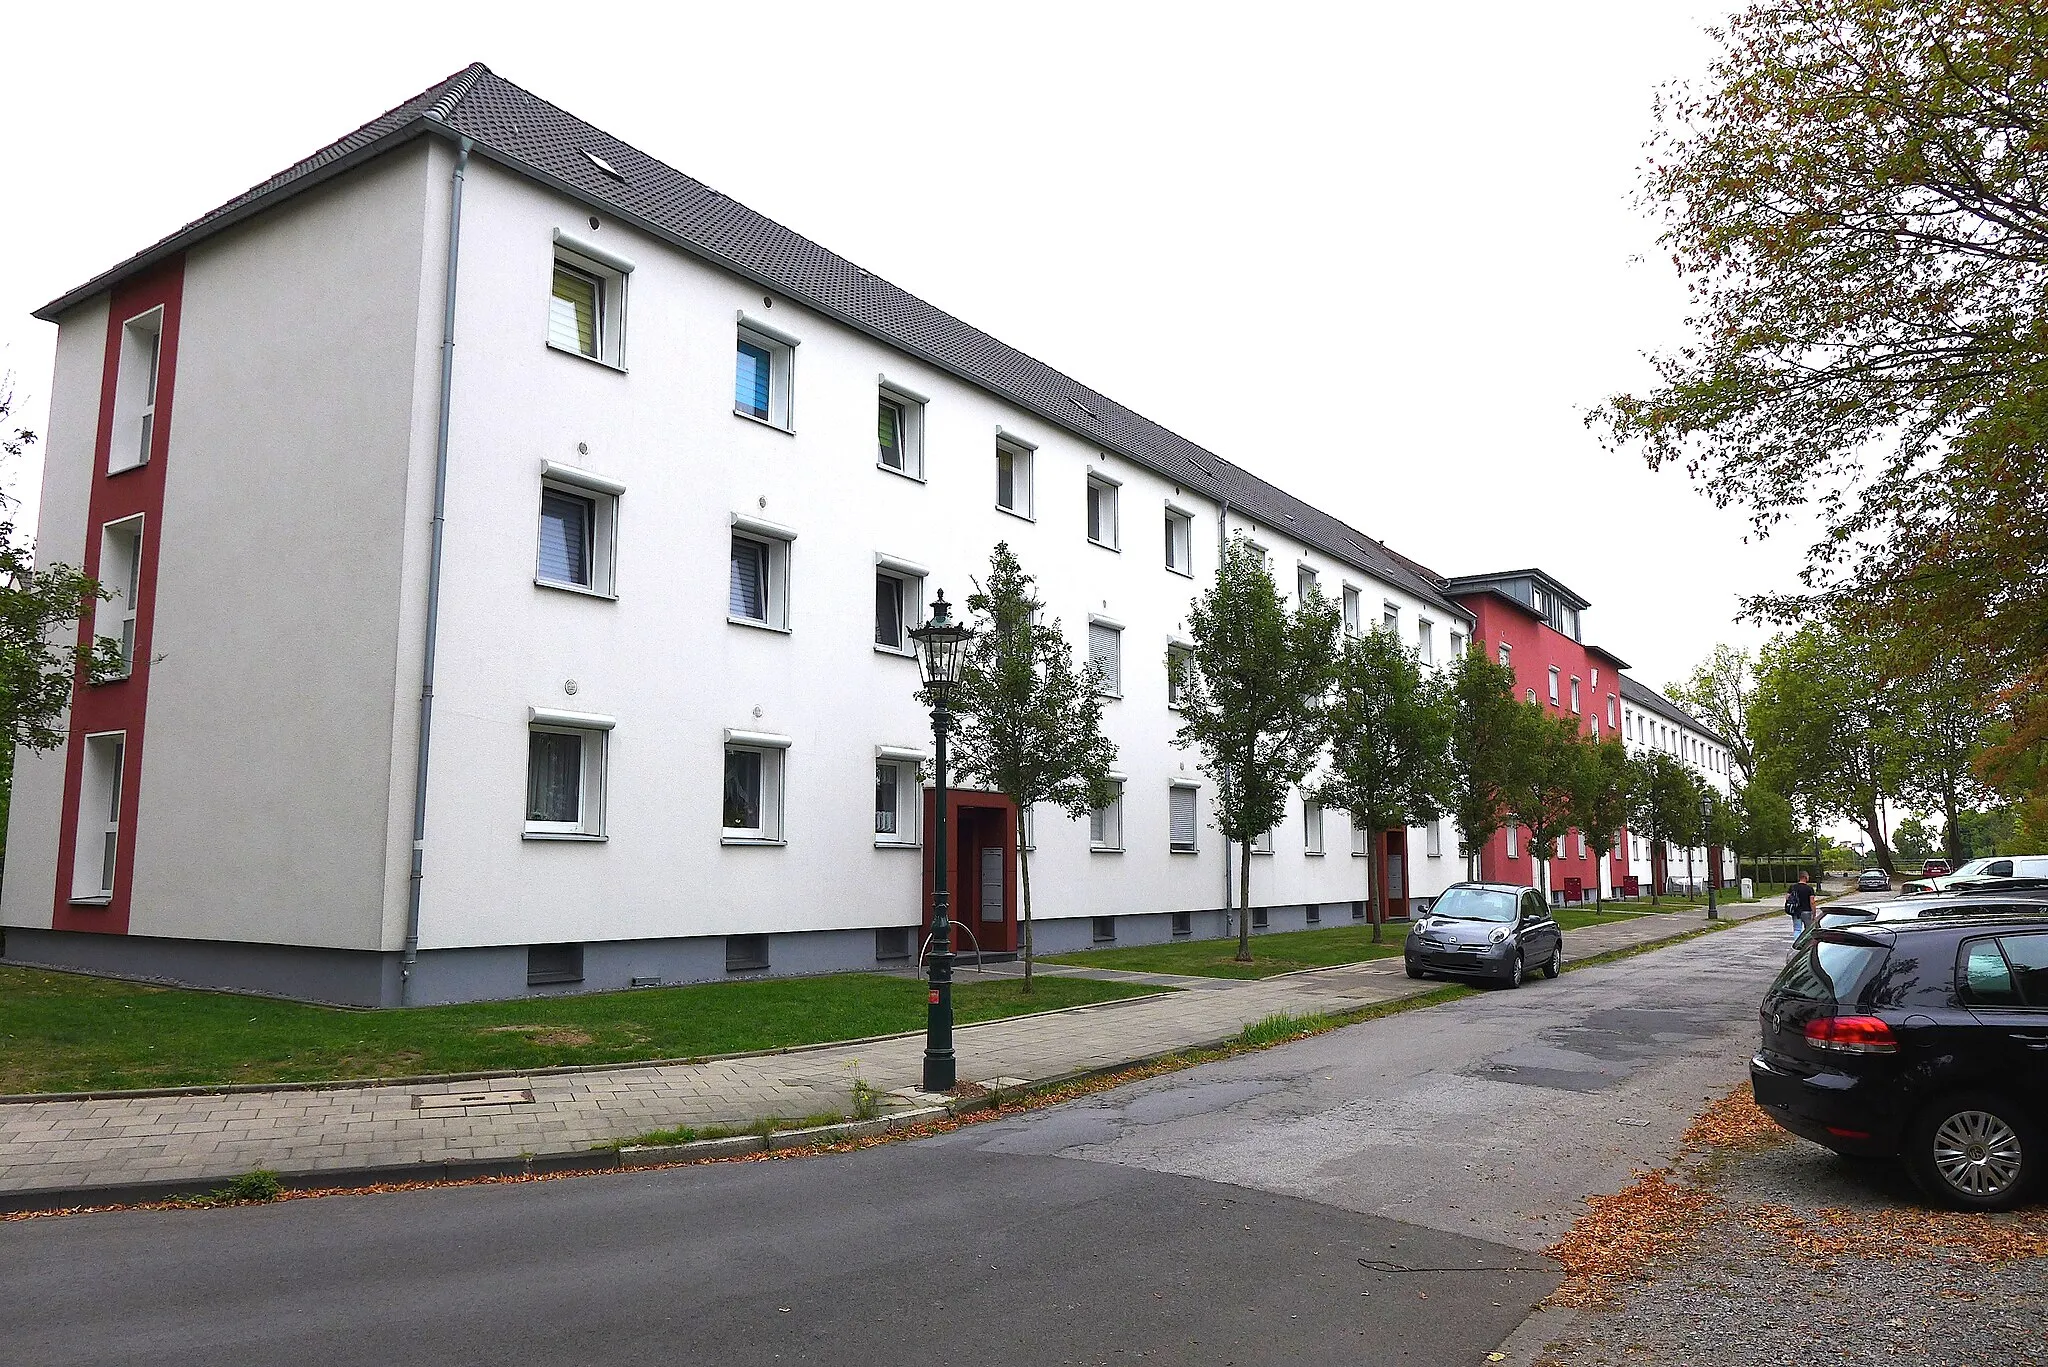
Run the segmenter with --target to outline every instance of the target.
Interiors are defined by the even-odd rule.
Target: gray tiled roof
[[[424,132],[470,137],[479,154],[598,205],[715,264],[722,265],[1037,413],[1054,424],[1240,511],[1243,515],[1452,612],[1464,615],[1419,568],[1353,527],[996,339],[513,84],[475,63],[203,216],[144,252],[37,311],[47,319],[230,224]],[[586,153],[595,153],[621,174],[615,179],[597,168]]]
[[[1623,698],[1637,706],[1656,712],[1722,746],[1732,748],[1730,742],[1689,712],[1627,674],[1621,675],[1621,691]]]

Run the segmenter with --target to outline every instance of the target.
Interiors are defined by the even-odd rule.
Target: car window
[[[1432,906],[1431,914],[1438,917],[1497,922],[1513,922],[1516,918],[1518,903],[1516,896],[1510,892],[1466,886],[1453,886],[1445,891]]]
[[[2021,1005],[2021,1000],[2006,960],[1995,940],[1982,939],[1965,942],[1961,952],[1961,967],[1958,975],[1963,1001],[1970,1006],[1995,1007],[2012,1007]]]
[[[1989,877],[2013,877],[2013,862],[2008,859],[1987,862],[1982,868],[1980,876]]]
[[[2048,1009],[2048,933],[2002,936],[1999,942],[2016,982],[2020,999],[2030,1008]]]
[[[1538,921],[1542,919],[1546,910],[1541,894],[1531,890],[1523,895],[1523,911],[1528,919]]]
[[[1887,948],[1877,945],[1816,940],[1795,956],[1781,972],[1771,990],[1806,1000],[1849,1004],[1857,1001],[1862,988],[1886,957]]]

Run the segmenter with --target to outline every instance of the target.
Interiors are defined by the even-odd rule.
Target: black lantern
[[[932,949],[928,959],[928,1016],[922,1087],[927,1093],[949,1092],[956,1083],[956,1061],[953,1045],[953,1009],[951,997],[953,962],[949,885],[947,746],[951,717],[949,702],[961,678],[972,629],[954,621],[941,589],[933,603],[931,619],[911,631],[923,683],[932,704],[935,750],[934,877],[931,914]]]

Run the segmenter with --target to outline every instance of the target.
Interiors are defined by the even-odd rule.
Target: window
[[[1251,908],[1252,926],[1254,930],[1266,930],[1269,926],[1269,908],[1264,906]]]
[[[875,845],[914,846],[918,844],[921,786],[919,779],[919,757],[910,751],[884,748],[876,762]]]
[[[1192,913],[1184,911],[1170,913],[1170,932],[1173,937],[1184,938],[1192,935]]]
[[[614,722],[607,717],[534,708],[529,710],[529,757],[524,835],[528,838],[595,839],[604,836],[603,822],[607,741]]]
[[[725,972],[732,973],[766,971],[770,966],[768,938],[765,934],[727,935],[724,942]]]
[[[729,729],[724,751],[722,838],[726,843],[743,844],[782,843],[783,776],[785,755],[791,741],[785,737]]]
[[[1608,695],[1607,702],[1607,715],[1608,726],[1611,731],[1616,728],[1616,713],[1617,703],[1614,695]]]
[[[1307,604],[1313,596],[1319,593],[1317,571],[1304,565],[1297,568],[1297,601],[1301,604]]]
[[[1121,697],[1121,625],[1093,618],[1089,625],[1089,663],[1095,674],[1098,691],[1108,698]]]
[[[1506,857],[1511,860],[1519,858],[1519,831],[1515,826],[1511,825],[1506,828]]]
[[[1123,790],[1121,780],[1114,783],[1114,793],[1109,802],[1089,813],[1090,848],[1097,851],[1119,851],[1123,848],[1121,807]]]
[[[1455,660],[1464,654],[1466,647],[1466,641],[1463,634],[1453,630],[1449,635],[1449,650],[1451,658]]]
[[[907,630],[918,621],[925,578],[928,572],[923,566],[896,557],[878,553],[876,557],[874,642],[877,649],[909,655],[913,646]]]
[[[1304,838],[1304,850],[1307,855],[1321,856],[1324,852],[1323,807],[1319,802],[1305,800],[1303,806]]]
[[[1165,510],[1164,540],[1166,568],[1185,575],[1192,575],[1191,546],[1191,517],[1187,514],[1170,507]]]
[[[1532,705],[1536,703],[1536,692],[1532,687],[1525,690],[1526,701]]]
[[[1019,842],[1021,849],[1036,851],[1035,831],[1036,827],[1035,816],[1035,803],[1024,807],[1020,815],[1019,824]]]
[[[535,583],[548,587],[580,590],[607,597],[614,594],[614,551],[618,496],[624,491],[621,484],[577,468],[543,462]]]
[[[627,278],[632,264],[592,244],[568,237],[558,231],[555,236],[552,279],[546,345],[556,350],[578,355],[616,368],[623,368],[623,327]]]
[[[1343,630],[1346,635],[1357,636],[1361,631],[1361,595],[1359,589],[1346,585],[1342,591],[1342,612]]]
[[[528,986],[557,985],[584,981],[584,946],[580,944],[529,945],[526,981]]]
[[[1578,715],[1581,711],[1580,696],[1580,681],[1576,676],[1569,680],[1569,699],[1571,712]]]
[[[1417,629],[1417,648],[1419,661],[1426,665],[1434,665],[1433,624],[1429,619],[1419,619]]]
[[[1089,476],[1086,488],[1087,535],[1090,542],[1112,549],[1118,548],[1117,485],[1103,476]]]
[[[1270,828],[1257,834],[1252,843],[1252,853],[1270,855],[1274,849],[1273,832]]]
[[[1571,608],[1566,608],[1563,614],[1564,632],[1575,640],[1579,639],[1579,623],[1578,610]]]
[[[1306,903],[1305,908],[1305,918],[1306,924],[1313,925],[1321,924],[1321,905],[1317,903]]]
[[[1531,587],[1531,600],[1533,609],[1539,614],[1543,614],[1547,611],[1546,597],[1542,589],[1537,587]]]
[[[742,315],[737,331],[734,410],[737,415],[793,432],[793,360],[797,339]]]
[[[789,629],[788,599],[790,544],[796,534],[791,529],[734,514],[731,541],[728,605],[728,620],[732,623],[784,631]]]
[[[1356,818],[1352,819],[1352,829],[1351,852],[1353,856],[1362,858],[1367,856],[1369,852],[1368,843],[1368,832],[1357,824]]]
[[[1188,680],[1187,671],[1192,668],[1193,650],[1187,646],[1175,644],[1167,647],[1167,703],[1169,708],[1178,709],[1186,695]]]
[[[94,734],[85,737],[71,901],[102,902],[110,900],[115,886],[125,750],[125,732]]]
[[[1498,649],[1498,663],[1504,667],[1511,666],[1511,646],[1505,642],[1500,642]]]
[[[143,465],[150,459],[156,427],[155,414],[158,396],[164,311],[158,307],[128,321],[123,328],[117,367],[115,424],[108,457],[109,474]]]
[[[133,670],[144,521],[140,516],[108,524],[103,528],[98,575],[99,583],[115,595],[98,603],[94,609],[95,635],[118,646],[121,662],[119,678],[131,677]]]
[[[1577,833],[1577,854],[1580,859],[1587,858],[1587,844],[1584,832],[1581,831]]]
[[[1366,919],[1366,904],[1364,900],[1354,900],[1350,903],[1351,909],[1351,919],[1355,921],[1362,921]]]
[[[1382,628],[1398,638],[1400,630],[1399,608],[1394,604],[1386,602],[1383,606]]]
[[[1031,449],[1018,443],[998,441],[996,455],[996,505],[999,509],[1027,519],[1034,517],[1032,478],[1033,453]]]
[[[1560,702],[1560,670],[1555,667],[1550,667],[1547,672],[1548,678],[1548,702],[1554,706]]]
[[[878,392],[878,466],[920,481],[924,476],[922,443],[924,401],[899,388],[884,384]]]
[[[1177,785],[1169,789],[1170,850],[1176,853],[1197,853],[1198,828],[1197,789],[1191,786]]]
[[[1114,942],[1116,938],[1115,918],[1111,916],[1091,917],[1091,941],[1098,944]]]

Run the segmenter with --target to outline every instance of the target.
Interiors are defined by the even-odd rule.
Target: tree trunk
[[[1690,895],[1693,891],[1695,882],[1693,847],[1689,846],[1687,852],[1688,876],[1688,889]]]
[[[1959,833],[1959,800],[1954,776],[1952,772],[1945,777],[1942,802],[1945,825],[1943,844],[1944,852],[1951,867],[1957,867],[1962,861]]]
[[[1372,942],[1377,944],[1383,941],[1383,926],[1387,916],[1384,831],[1374,828],[1368,832],[1368,874],[1370,882],[1368,911],[1372,932]]]
[[[1651,897],[1652,905],[1659,905],[1660,879],[1658,875],[1658,850],[1664,843],[1663,837],[1655,837],[1651,846],[1650,869]]]
[[[1889,873],[1894,871],[1894,858],[1885,835],[1881,817],[1876,803],[1873,799],[1865,805],[1857,823],[1871,839],[1873,854],[1880,866]]]
[[[1238,962],[1251,963],[1253,958],[1250,946],[1251,908],[1249,902],[1250,890],[1251,842],[1243,839],[1240,843],[1240,899],[1239,938],[1236,958]]]
[[[1033,994],[1034,949],[1029,855],[1021,841],[1021,823],[1018,853],[1021,890],[1022,939],[1024,968],[1022,994],[1028,996]]]
[[[1596,898],[1596,915],[1604,914],[1603,910],[1604,904],[1603,873],[1608,867],[1608,857],[1611,852],[1595,846],[1594,882]]]

